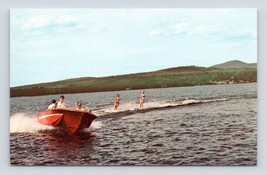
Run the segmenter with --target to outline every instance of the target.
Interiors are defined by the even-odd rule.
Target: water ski
[[[142,113],[144,112],[143,109],[135,108],[133,109]]]

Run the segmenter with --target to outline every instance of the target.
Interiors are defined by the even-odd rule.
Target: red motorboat
[[[56,108],[58,109],[47,110],[43,112],[37,114],[38,120],[38,122],[45,125],[49,125],[55,127],[57,127],[69,133],[74,133],[79,130],[81,130],[85,128],[89,128],[93,120],[97,118],[97,117],[89,112],[84,111],[71,108]]]

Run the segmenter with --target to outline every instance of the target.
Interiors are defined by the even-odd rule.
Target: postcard
[[[137,165],[146,166],[257,166],[257,9],[165,9],[10,9],[10,164],[14,166],[82,166],[111,166],[133,166]]]

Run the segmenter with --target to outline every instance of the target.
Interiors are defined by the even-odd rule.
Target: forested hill
[[[214,66],[207,68],[203,67],[189,66],[184,66],[182,67],[177,67],[166,69],[150,72],[130,74],[114,76],[102,77],[86,77],[71,79],[48,83],[43,83],[23,86],[15,87],[10,88],[10,97],[29,96],[34,96],[54,94],[82,93],[89,92],[114,91],[120,90],[139,89],[159,88],[174,87],[188,86],[203,85],[220,84],[233,83],[242,83],[257,82],[257,71],[255,67],[241,68],[230,68],[226,69],[213,67]]]
[[[214,65],[211,67],[216,68],[255,68],[257,67],[257,63],[247,63],[237,60],[232,60],[234,61],[230,61],[220,64]]]

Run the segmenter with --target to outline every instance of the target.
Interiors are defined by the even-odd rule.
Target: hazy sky
[[[257,9],[66,9],[62,10],[56,9],[12,9],[10,17],[10,87],[22,85],[60,80],[79,77],[96,77],[149,71],[172,67],[191,65],[204,66],[206,67],[236,59],[249,63],[257,63]]]

